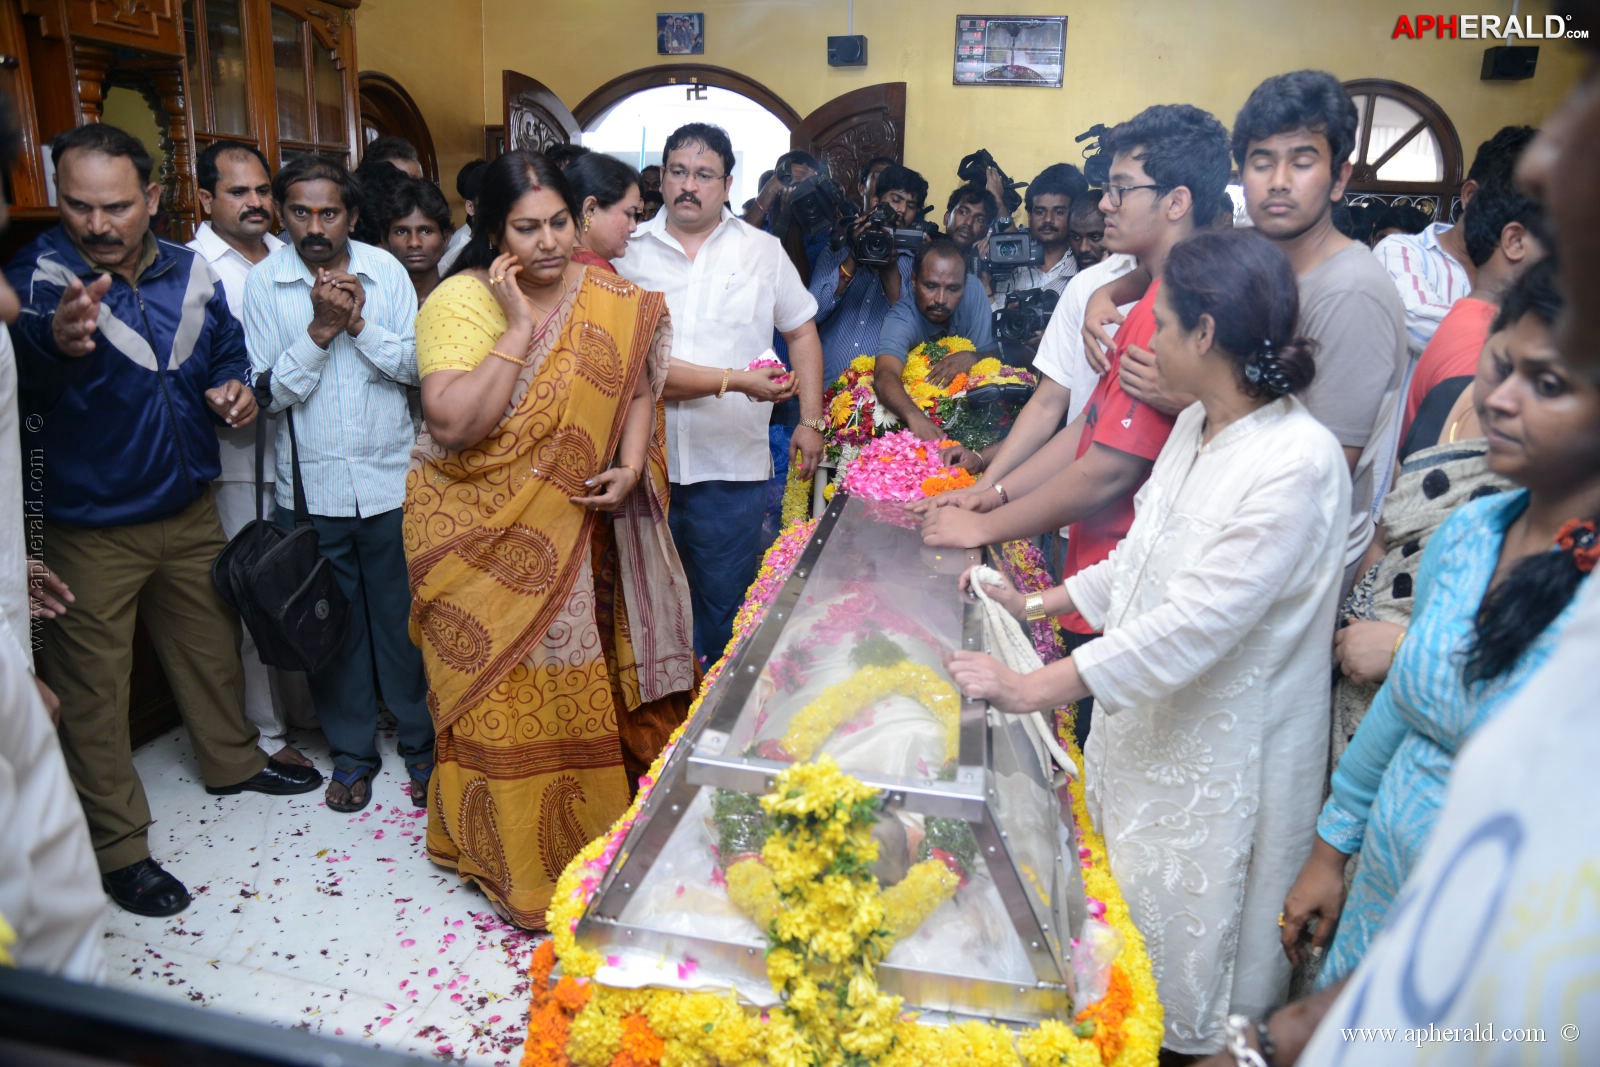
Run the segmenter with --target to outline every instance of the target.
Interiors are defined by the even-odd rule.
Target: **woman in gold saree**
[[[432,294],[416,320],[425,423],[408,476],[404,532],[413,600],[411,633],[423,651],[436,734],[436,765],[429,794],[427,844],[430,858],[480,886],[501,913],[522,927],[541,929],[555,879],[575,852],[623,813],[638,779],[685,713],[694,680],[687,587],[666,527],[666,474],[656,402],[665,379],[671,336],[663,297],[571,260],[578,212],[566,180],[543,156],[517,150],[489,165],[479,199],[479,228],[452,273]]]

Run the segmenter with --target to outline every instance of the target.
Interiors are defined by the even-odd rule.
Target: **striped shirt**
[[[348,272],[356,275],[364,288],[363,330],[357,338],[341,332],[326,349],[319,348],[307,332],[313,313],[310,293],[315,278],[291,244],[279,249],[251,271],[246,282],[244,328],[254,373],[271,370],[272,413],[292,408],[308,507],[311,514],[328,517],[370,517],[401,507],[404,499],[404,481],[415,436],[404,387],[419,384],[413,325],[418,310],[415,290],[400,262],[379,248],[350,240]],[[288,420],[283,420],[276,433],[276,501],[282,508],[294,507]]]
[[[853,254],[849,242],[844,242],[836,249],[826,245],[814,261],[809,289],[819,308],[816,319],[824,356],[824,387],[831,385],[857,356],[876,356],[880,328],[891,307],[876,268],[857,266],[855,278],[841,290],[840,266]],[[910,292],[912,283],[912,253],[900,250],[895,257],[902,293]]]
[[[1404,304],[1409,352],[1413,360],[1418,357],[1453,304],[1471,291],[1472,280],[1467,268],[1441,246],[1438,236],[1452,228],[1450,224],[1433,223],[1417,235],[1394,234],[1379,242],[1373,251],[1394,282]]]

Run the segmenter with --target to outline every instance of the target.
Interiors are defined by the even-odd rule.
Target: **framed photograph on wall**
[[[993,85],[1062,88],[1063,80],[1067,16],[1009,16],[957,15],[953,83],[957,85]]]
[[[662,55],[696,55],[704,53],[704,13],[658,13],[656,17],[657,31],[657,52]]]

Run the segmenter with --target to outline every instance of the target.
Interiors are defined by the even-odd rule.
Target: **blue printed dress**
[[[1528,492],[1516,490],[1463,505],[1445,521],[1427,545],[1419,572],[1413,620],[1391,670],[1332,777],[1332,790],[1317,823],[1318,836],[1343,853],[1361,852],[1357,872],[1318,984],[1324,987],[1348,975],[1360,962],[1426,844],[1442,806],[1456,753],[1475,731],[1495,716],[1550,654],[1573,609],[1571,604],[1536,640],[1507,673],[1481,686],[1466,683],[1463,666],[1473,639],[1475,617],[1496,567],[1506,530],[1527,506]]]

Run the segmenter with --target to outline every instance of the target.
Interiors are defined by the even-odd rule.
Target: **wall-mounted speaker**
[[[828,36],[827,41],[827,59],[830,66],[863,66],[867,64],[867,39],[865,35],[849,35],[847,36]]]
[[[1484,50],[1480,80],[1523,80],[1534,76],[1539,50],[1538,46],[1495,46]]]

